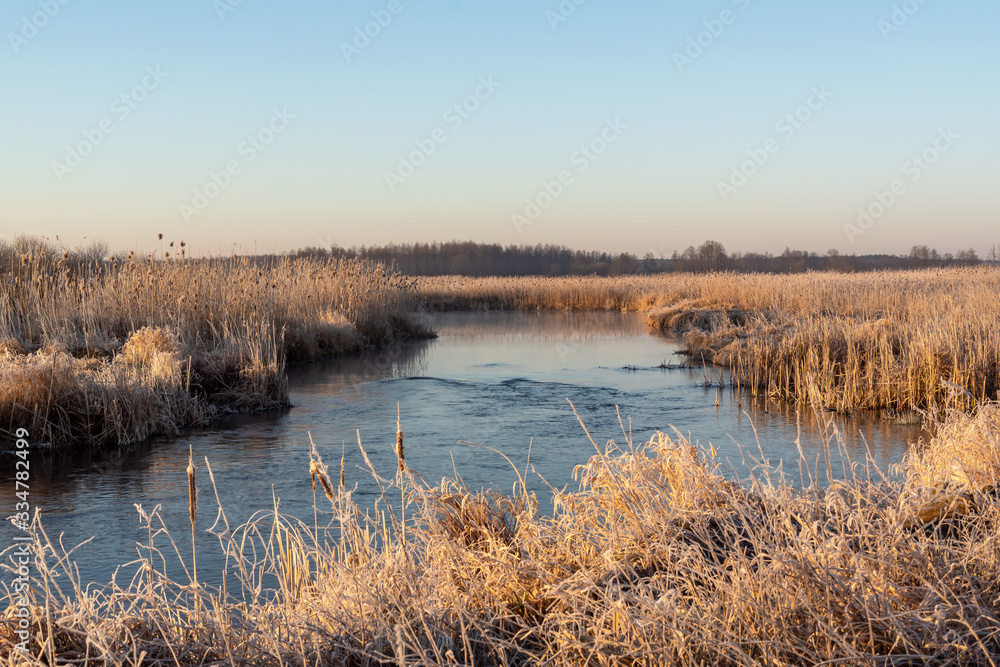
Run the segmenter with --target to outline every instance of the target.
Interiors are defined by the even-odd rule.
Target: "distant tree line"
[[[812,271],[862,272],[866,271],[977,265],[984,262],[1000,264],[1000,245],[993,245],[985,259],[981,259],[974,249],[942,254],[926,245],[913,246],[908,255],[844,255],[833,248],[824,254],[787,248],[781,253],[729,252],[718,241],[708,240],[696,247],[691,246],[668,257],[648,253],[642,258],[632,254],[574,250],[559,245],[507,245],[460,242],[397,244],[343,248],[335,245],[327,248],[308,247],[289,253],[294,257],[365,258],[393,265],[401,272],[415,276],[452,275],[479,276],[506,276],[623,275],[644,273],[697,272],[725,271],[771,273],[797,273]]]
[[[720,242],[709,240],[659,258],[651,252],[640,258],[632,254],[574,250],[560,245],[507,245],[460,242],[397,244],[343,248],[336,245],[329,247],[308,247],[283,254],[295,258],[367,259],[381,262],[411,276],[455,275],[476,276],[508,276],[625,275],[651,273],[731,271],[745,273],[799,273],[807,271],[863,272],[867,271],[1000,264],[1000,244],[992,245],[982,259],[974,249],[942,254],[926,245],[913,246],[908,254],[844,255],[833,249],[821,254],[787,248],[781,253],[728,252]],[[133,252],[110,253],[110,245],[101,239],[73,248],[44,237],[22,235],[10,240],[0,238],[0,272],[16,275],[29,263],[76,273],[114,262],[123,263],[133,259]],[[177,246],[160,238],[159,251],[148,256],[173,260],[184,260],[184,241]],[[281,255],[239,255],[262,266],[280,259]],[[200,261],[228,261],[229,257],[213,257]]]
[[[400,272],[415,276],[450,275],[481,276],[563,275],[620,275],[634,273],[638,267],[636,256],[627,253],[617,254],[593,251],[581,251],[555,245],[503,245],[456,241],[441,243],[391,244],[383,246],[365,246],[346,249],[335,246],[328,248],[309,247],[293,252],[296,257],[324,256],[371,259],[394,265]]]

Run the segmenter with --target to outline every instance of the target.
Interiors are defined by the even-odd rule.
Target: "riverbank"
[[[647,311],[652,332],[671,331],[682,337],[685,352],[697,360],[729,367],[738,385],[757,395],[841,411],[880,410],[903,414],[915,409],[968,409],[977,401],[995,399],[1000,386],[1000,271],[987,268],[856,274],[820,273],[793,275],[682,274],[583,278],[407,278],[365,261],[276,258],[259,262],[239,257],[191,260],[173,254],[87,262],[58,252],[52,244],[37,239],[0,249],[0,263],[7,268],[7,280],[0,284],[0,423],[6,432],[2,447],[9,449],[13,430],[26,427],[39,444],[127,444],[207,422],[225,412],[271,409],[288,405],[283,364],[360,351],[366,348],[430,335],[411,314],[416,310],[502,310]]]
[[[4,430],[0,449],[10,449],[17,428],[31,432],[31,442],[50,446],[128,444],[159,434],[175,434],[183,427],[207,423],[220,414],[271,409],[289,405],[284,363],[352,353],[373,346],[432,335],[411,315],[417,307],[411,280],[366,261],[315,261],[280,258],[259,263],[239,257],[195,260],[172,257],[131,257],[102,261],[82,261],[58,254],[54,246],[35,239],[25,253],[6,245],[0,257],[8,278],[0,284],[0,425]]]
[[[74,586],[37,524],[39,571],[30,596],[30,665],[85,659],[117,664],[161,662],[165,664],[520,664],[745,665],[768,664],[986,664],[1000,652],[1000,509],[996,495],[1000,466],[1000,407],[990,403],[971,414],[952,412],[930,443],[896,470],[860,469],[834,485],[803,472],[800,489],[748,455],[748,467],[727,471],[710,451],[696,450],[683,437],[660,434],[647,443],[609,443],[577,470],[580,490],[555,492],[553,516],[540,516],[532,495],[480,493],[450,481],[429,488],[406,463],[406,449],[418,446],[398,435],[399,471],[395,482],[383,479],[383,497],[396,499],[370,518],[314,451],[310,468],[320,511],[331,517],[341,537],[326,543],[314,526],[269,512],[219,538],[232,560],[225,591],[165,580],[155,567],[143,568],[128,586],[60,593]],[[203,461],[194,461],[201,498],[211,498],[210,477]],[[257,588],[270,575],[278,592]],[[246,556],[244,539],[256,544],[254,558]],[[162,526],[156,513],[148,517],[154,532]],[[200,513],[217,511],[202,500]]]
[[[856,275],[812,274],[801,276],[726,276],[707,280],[700,291],[649,313],[651,331],[670,331],[681,337],[684,351],[693,358],[730,368],[734,384],[757,396],[809,404],[834,411],[879,410],[902,413],[918,408],[939,413],[951,408],[969,410],[979,402],[997,400],[1000,383],[1000,271],[993,269],[963,269]]]
[[[507,310],[644,311],[659,305],[670,303],[675,294],[679,295],[688,294],[684,287],[694,276],[661,275],[660,276],[562,277],[477,278],[458,276],[424,277],[417,279],[417,293],[427,309],[433,311],[476,310]]]
[[[854,274],[828,272],[788,275],[734,274],[679,274],[612,277],[532,278],[420,278],[417,289],[421,299],[430,310],[616,310],[649,312],[650,331],[672,333],[682,338],[685,352],[699,363],[712,363],[732,369],[735,383],[757,396],[802,403],[836,411],[879,410],[902,414],[917,408],[942,411],[948,408],[970,409],[977,401],[996,400],[1000,389],[1000,269],[985,267]]]

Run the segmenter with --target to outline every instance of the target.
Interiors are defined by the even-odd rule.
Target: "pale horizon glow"
[[[15,0],[0,7],[0,85],[6,93],[0,112],[0,239],[37,233],[73,246],[104,238],[114,250],[156,250],[158,233],[198,254],[223,254],[235,248],[274,252],[335,243],[343,247],[452,240],[507,244],[560,244],[576,249],[666,255],[713,238],[730,250],[779,253],[786,247],[816,252],[906,254],[911,246],[927,244],[944,253],[973,248],[982,255],[1000,241],[994,165],[999,144],[1000,46],[995,38],[1000,5],[919,0],[779,5],[751,0],[723,0],[679,6],[649,2],[492,2],[384,0],[337,4],[308,1],[283,5],[215,0],[175,5],[132,3],[101,6],[64,0]]]

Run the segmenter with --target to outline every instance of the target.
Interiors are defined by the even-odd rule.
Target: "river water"
[[[380,476],[394,478],[397,405],[404,432],[407,464],[431,484],[458,473],[470,488],[494,487],[509,492],[517,478],[509,463],[495,452],[459,443],[465,441],[498,449],[523,470],[530,454],[529,490],[536,491],[543,511],[552,506],[547,485],[575,488],[571,470],[596,453],[573,411],[570,401],[598,445],[625,441],[618,414],[636,444],[674,427],[702,446],[711,445],[738,470],[745,470],[741,448],[800,479],[798,439],[807,458],[825,480],[824,445],[833,429],[840,431],[843,450],[852,461],[874,460],[882,469],[898,461],[922,433],[919,426],[889,422],[873,417],[849,418],[760,402],[706,384],[726,377],[720,369],[684,368],[673,339],[648,335],[641,313],[439,313],[427,317],[440,337],[359,356],[297,366],[288,369],[293,409],[278,413],[232,417],[172,439],[155,439],[132,449],[54,455],[32,452],[31,497],[49,537],[70,547],[91,539],[72,554],[83,582],[108,583],[116,567],[135,559],[149,536],[138,520],[137,502],[147,511],[157,506],[182,555],[190,553],[186,470],[189,447],[195,452],[200,492],[198,524],[199,573],[208,584],[220,579],[223,562],[217,539],[207,532],[217,517],[215,498],[203,461],[207,457],[215,476],[219,496],[231,527],[280,502],[280,511],[313,523],[313,498],[309,474],[309,435],[336,479],[341,453],[346,456],[346,482],[362,507],[373,504],[379,493],[358,449],[359,436]],[[11,544],[16,531],[6,522],[0,530],[0,544]],[[843,467],[835,444],[832,469],[841,477]],[[13,493],[4,501],[13,514]],[[13,490],[13,465],[6,472]]]

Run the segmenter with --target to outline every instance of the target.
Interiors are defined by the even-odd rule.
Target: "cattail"
[[[395,453],[397,457],[399,471],[403,473],[406,469],[404,441],[404,434],[401,428],[401,423],[399,415],[399,407],[397,404],[397,439],[395,449]]]
[[[334,495],[329,481],[326,474],[321,471],[320,470],[318,476],[322,487],[327,498],[332,502],[334,499]]]
[[[158,235],[158,240],[162,241],[163,237],[163,234],[161,233],[159,234]]]
[[[193,448],[189,450],[189,461],[187,469],[187,473],[189,490],[189,502],[190,520],[193,526],[196,520],[197,510],[197,490],[195,476],[196,470],[193,461]]]
[[[312,481],[312,486],[314,493],[316,479],[318,478],[326,496],[332,503],[334,496],[328,476],[327,470],[316,450],[310,434],[311,451],[310,449],[310,473]]]
[[[195,467],[193,461],[193,449],[189,444],[189,461],[187,469],[189,500],[189,508],[191,527],[192,551],[193,579],[193,583],[197,585],[197,565],[195,533],[195,526],[197,511],[197,490],[195,478]]]
[[[340,490],[343,491],[345,486],[345,457],[346,445],[345,442],[342,446],[342,457],[340,461],[340,469],[339,482]]]

